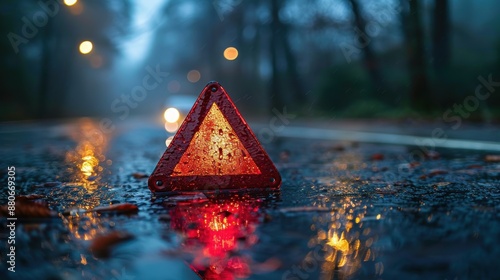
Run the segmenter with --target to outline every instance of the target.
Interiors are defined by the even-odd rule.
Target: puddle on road
[[[261,203],[260,199],[245,198],[238,196],[231,196],[226,198],[201,202],[184,201],[180,202],[170,211],[172,228],[184,236],[184,241],[179,249],[185,253],[187,261],[192,269],[203,279],[245,279],[251,275],[252,258],[248,253],[252,246],[258,242],[258,236],[254,233],[261,219],[262,213],[259,209]]]
[[[77,144],[75,149],[67,151],[65,157],[65,161],[69,167],[67,171],[70,173],[70,177],[75,182],[81,183],[88,192],[95,191],[101,182],[102,177],[106,167],[111,165],[112,161],[106,158],[106,152],[109,140],[107,135],[102,132],[97,123],[89,119],[80,119],[78,125],[68,129],[68,134]]]
[[[349,279],[363,268],[363,275],[370,275],[374,277],[381,277],[384,270],[383,262],[378,257],[378,250],[374,245],[378,240],[378,233],[370,227],[382,217],[378,214],[374,217],[367,216],[367,205],[360,199],[345,197],[333,203],[318,202],[315,206],[319,209],[330,209],[330,211],[317,211],[311,216],[311,212],[291,211],[294,215],[307,215],[311,221],[310,230],[314,233],[307,243],[309,251],[296,267],[298,269],[288,270],[284,275],[285,279],[301,279],[315,275],[320,279]]]

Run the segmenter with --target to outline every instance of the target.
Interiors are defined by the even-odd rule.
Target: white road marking
[[[416,146],[423,145],[426,149],[431,149],[432,145],[436,147],[458,149],[478,150],[487,151],[500,151],[500,142],[494,142],[470,140],[448,139],[435,139],[427,137],[369,132],[364,132],[344,130],[338,130],[318,128],[288,126],[283,129],[275,132],[275,136],[283,137],[323,140],[340,140],[387,144],[404,145]]]

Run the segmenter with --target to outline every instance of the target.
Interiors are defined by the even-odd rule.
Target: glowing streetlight
[[[64,0],[64,4],[68,6],[72,6],[76,4],[78,0]]]
[[[93,48],[93,46],[92,42],[88,41],[83,41],[79,46],[79,51],[83,54],[87,54],[91,52]]]
[[[224,50],[224,55],[225,59],[230,60],[235,60],[238,56],[238,50],[236,48],[232,47],[229,47]]]

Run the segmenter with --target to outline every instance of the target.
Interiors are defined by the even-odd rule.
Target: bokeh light
[[[173,140],[173,136],[171,136],[167,138],[165,142],[166,146],[168,147],[172,141]]]
[[[199,81],[201,77],[201,75],[199,71],[197,70],[192,70],[188,72],[187,77],[188,81],[192,83],[195,83]]]
[[[166,131],[172,133],[176,132],[178,130],[179,126],[177,122],[171,123],[167,122],[166,121],[164,126]]]
[[[170,92],[175,93],[179,92],[181,87],[180,83],[176,80],[173,80],[168,83],[167,87]]]
[[[68,6],[72,6],[77,3],[77,0],[64,0],[64,4]]]
[[[102,56],[98,55],[96,55],[91,58],[90,63],[93,68],[100,68],[103,64],[103,60]]]
[[[229,47],[224,50],[224,57],[228,60],[235,60],[238,56],[238,50],[236,48],[232,47]]]
[[[169,108],[165,110],[164,115],[165,120],[170,123],[174,123],[178,121],[180,116],[180,114],[178,110],[174,108]]]
[[[83,54],[87,54],[91,52],[93,48],[93,46],[92,42],[88,41],[83,41],[79,46],[79,51]]]

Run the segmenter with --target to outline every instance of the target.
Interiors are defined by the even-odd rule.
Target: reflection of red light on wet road
[[[250,271],[247,258],[243,256],[238,256],[239,249],[252,246],[257,240],[253,233],[258,223],[258,205],[254,202],[242,200],[223,200],[225,201],[194,203],[180,203],[171,211],[172,223],[173,228],[185,234],[186,239],[183,245],[185,251],[192,255],[191,268],[204,279],[226,279],[245,278],[250,275]]]

